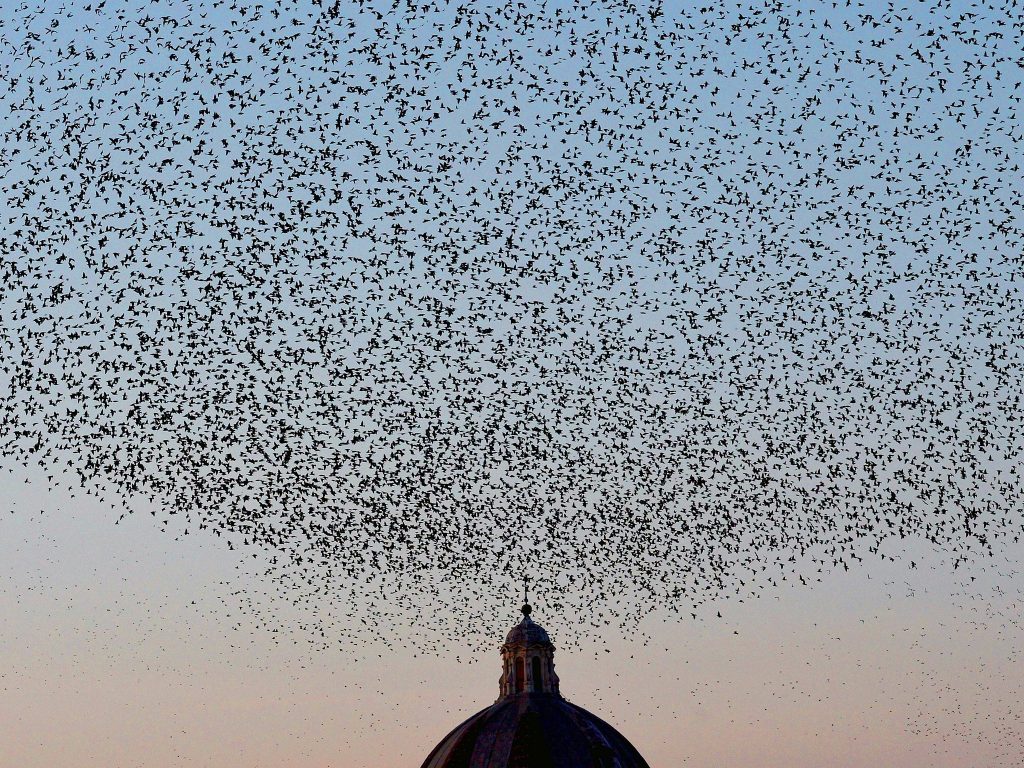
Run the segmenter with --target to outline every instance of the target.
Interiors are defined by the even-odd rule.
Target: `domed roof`
[[[554,668],[554,648],[543,628],[530,619],[530,605],[523,605],[523,618],[508,634],[501,649],[503,671],[499,684],[500,695],[498,701],[474,715],[450,732],[427,757],[421,768],[650,768],[632,745],[608,723],[564,699],[560,694],[559,679]]]
[[[503,698],[470,718],[457,727],[436,746],[421,768],[649,768],[648,764],[632,745],[611,726],[594,715],[556,695],[532,693]]]
[[[523,619],[508,632],[505,641],[507,645],[517,644],[532,645],[550,645],[551,641],[547,633],[542,626],[532,621],[528,611],[524,611]]]

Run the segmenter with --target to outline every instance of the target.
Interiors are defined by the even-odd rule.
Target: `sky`
[[[452,727],[497,698],[501,640],[470,623],[431,654],[404,643],[401,625],[389,637],[316,648],[302,632],[272,632],[254,620],[238,592],[285,616],[294,609],[245,565],[246,557],[209,533],[173,539],[140,515],[118,522],[118,507],[50,486],[43,475],[8,463],[4,469],[5,508],[0,523],[0,656],[0,731],[4,764],[32,768],[112,766],[323,767],[403,768],[417,765]],[[781,586],[758,599],[717,601],[722,618],[649,617],[635,633],[609,634],[577,648],[563,647],[552,632],[563,695],[612,723],[635,744],[653,768],[675,766],[749,768],[883,765],[904,768],[1017,765],[1024,750],[1024,724],[1020,712],[1024,550],[1017,544],[954,572],[947,559],[922,546],[914,570],[906,563],[874,562],[863,569],[822,574],[821,584]],[[501,620],[509,627],[518,619],[518,589],[512,584]],[[543,625],[548,611],[538,602],[533,617]],[[451,611],[440,596],[434,611]]]
[[[1013,766],[1024,760],[1020,711],[1024,333],[1020,7],[1006,3],[694,3],[194,2],[44,0],[0,6],[0,604],[0,766],[415,766],[452,726],[496,697],[501,633],[517,619],[521,575],[533,577],[534,617],[552,632],[564,694],[613,723],[657,766]]]

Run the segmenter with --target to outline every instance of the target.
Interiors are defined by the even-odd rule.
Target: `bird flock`
[[[901,540],[924,540],[958,563],[1022,532],[1024,237],[1021,206],[1024,13],[1018,3],[732,2],[697,5],[636,0],[461,2],[430,0],[15,2],[0,8],[0,447],[5,455],[192,535],[202,530],[262,559],[280,590],[297,595],[377,594],[391,608],[444,594],[448,610],[430,621],[444,631],[463,621],[480,595],[515,594],[527,573],[539,601],[586,626],[631,621],[663,608],[687,617],[707,600],[899,554]]]

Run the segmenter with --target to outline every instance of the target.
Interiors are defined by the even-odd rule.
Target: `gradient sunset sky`
[[[6,506],[0,519],[0,692],[1,763],[25,768],[143,766],[415,768],[450,728],[497,697],[500,641],[471,625],[437,656],[402,646],[407,627],[395,626],[391,637],[314,650],[301,632],[276,635],[253,621],[245,599],[286,617],[293,608],[246,569],[245,558],[208,534],[175,539],[158,531],[141,514],[116,524],[117,507],[48,486],[45,476],[7,464],[3,478]],[[991,768],[1018,765],[1024,753],[1024,722],[1021,718],[1024,578],[1020,545],[953,572],[948,561],[922,547],[916,565],[875,562],[859,571],[829,573],[812,586],[782,586],[753,601],[721,600],[722,619],[646,621],[635,635],[597,637],[590,648],[566,649],[555,632],[556,664],[565,697],[610,721],[636,745],[654,768],[787,767]],[[505,621],[509,627],[519,619],[517,586],[510,585]],[[537,604],[534,618],[545,624],[545,606]],[[441,596],[435,611],[449,611]]]

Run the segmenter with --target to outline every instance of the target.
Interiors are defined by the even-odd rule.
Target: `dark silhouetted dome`
[[[421,768],[649,768],[648,764],[631,744],[608,723],[564,699],[559,692],[559,680],[554,671],[553,657],[554,649],[545,630],[530,619],[528,606],[524,606],[524,619],[510,631],[502,648],[503,672],[499,682],[500,697],[494,704],[472,716],[448,734],[428,756]]]
[[[592,714],[558,696],[550,694],[524,694],[501,699],[493,705],[474,715],[451,732],[433,751],[424,763],[422,768],[649,768],[647,763],[632,745],[611,726]]]

